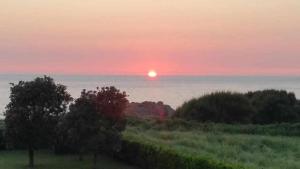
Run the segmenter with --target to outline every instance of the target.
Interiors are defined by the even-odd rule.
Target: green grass
[[[55,155],[52,153],[45,151],[37,151],[35,158],[36,165],[36,169],[92,169],[92,157],[86,157],[83,161],[79,161],[77,155]],[[27,169],[28,159],[26,151],[0,151],[0,169]],[[105,156],[100,156],[98,159],[98,167],[96,168],[103,169],[137,169],[114,160]]]
[[[249,134],[270,135],[277,136],[275,135],[290,136],[300,136],[300,123],[288,123],[270,124],[266,125],[250,124],[232,124],[210,123],[201,123],[193,121],[188,121],[180,119],[166,119],[162,122],[158,120],[150,119],[146,119],[128,118],[128,125],[136,127],[142,129],[167,130],[171,131],[175,130],[186,131],[192,131],[215,132],[221,132],[235,134]]]
[[[132,127],[128,127],[124,134],[125,139],[132,139],[144,143],[153,144],[165,148],[172,149],[181,154],[201,157],[205,157],[222,162],[242,165],[250,169],[300,169],[300,137],[275,136],[261,135],[234,134],[218,132],[186,131],[172,130],[174,131],[148,129],[148,130]]]

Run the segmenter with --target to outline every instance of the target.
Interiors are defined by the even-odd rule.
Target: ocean
[[[74,98],[78,97],[83,89],[91,90],[96,88],[97,86],[101,87],[106,86],[114,86],[121,90],[126,92],[129,96],[128,98],[131,102],[154,101],[162,101],[175,109],[184,102],[192,98],[199,97],[205,94],[216,91],[228,91],[245,92],[254,90],[271,89],[281,89],[296,93],[296,98],[300,98],[300,76],[161,76],[154,79],[150,79],[145,76],[105,76],[83,75],[51,75],[56,82],[67,86],[67,90],[72,96]],[[9,102],[10,87],[10,83],[16,83],[21,80],[31,80],[40,75],[29,75],[1,74],[0,77],[0,112],[2,113],[5,109],[6,104]]]

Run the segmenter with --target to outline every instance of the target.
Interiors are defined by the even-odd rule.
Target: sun
[[[157,72],[154,70],[150,70],[148,73],[148,77],[153,78],[157,77]]]

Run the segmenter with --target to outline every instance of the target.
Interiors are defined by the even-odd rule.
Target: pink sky
[[[294,0],[146,0],[26,0],[8,0],[0,2],[0,73],[48,73],[71,74],[146,74],[148,70],[155,69],[159,74],[202,75],[300,75],[300,0]]]

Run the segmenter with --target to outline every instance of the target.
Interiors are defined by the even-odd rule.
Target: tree
[[[41,146],[51,143],[53,137],[55,133],[55,128],[59,119],[65,112],[68,104],[72,99],[66,90],[65,86],[59,84],[55,84],[54,80],[51,77],[46,76],[42,77],[38,77],[32,81],[21,81],[17,84],[12,84],[10,98],[10,103],[6,106],[5,117],[6,131],[7,135],[11,142],[24,145],[28,148],[29,162],[29,167],[34,168],[34,150],[39,148]]]
[[[128,104],[127,96],[126,92],[121,92],[117,89],[112,86],[110,87],[104,87],[100,89],[98,87],[96,91],[92,91],[96,94],[95,100],[96,108],[98,113],[100,117],[100,123],[98,132],[92,140],[91,140],[92,150],[94,154],[94,165],[96,168],[97,154],[102,152],[111,153],[112,151],[116,151],[120,150],[121,142],[121,131],[125,130],[126,124],[126,120],[124,112]]]
[[[74,147],[72,147],[79,155],[79,161],[83,160],[83,154],[85,150],[86,152],[86,148],[90,139],[96,134],[99,126],[99,116],[96,109],[95,98],[95,93],[93,92],[86,92],[86,90],[82,90],[80,98],[76,99],[75,102],[70,105],[70,110],[65,116],[63,119],[62,125],[60,125],[60,127],[62,131],[66,129],[68,137],[69,143]]]
[[[113,151],[119,150],[121,141],[121,133],[125,128],[126,122],[125,118],[124,111],[128,103],[127,96],[125,92],[121,92],[114,87],[106,87],[102,88],[98,88],[94,91],[89,91],[83,90],[81,94],[80,98],[76,99],[74,104],[70,105],[70,112],[66,114],[64,120],[64,124],[68,129],[69,140],[73,140],[73,144],[75,145],[80,157],[84,151],[91,151],[94,155],[94,168],[96,168],[97,156],[100,152],[110,153]]]

